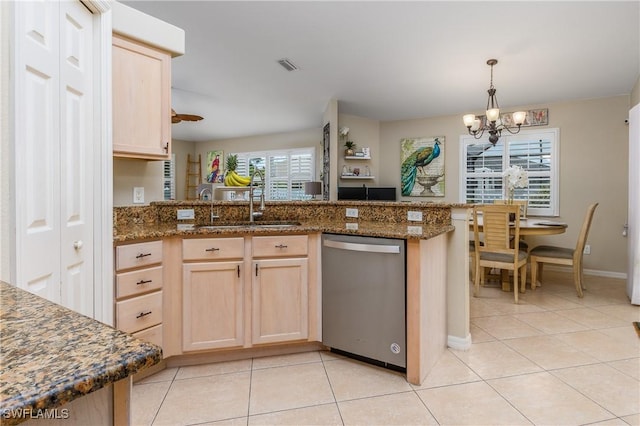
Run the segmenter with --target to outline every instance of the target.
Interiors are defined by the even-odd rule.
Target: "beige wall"
[[[628,115],[630,96],[624,96],[551,104],[522,106],[512,109],[549,108],[549,127],[560,128],[560,217],[555,219],[569,223],[569,229],[565,234],[531,241],[535,245],[544,241],[569,247],[574,245],[588,205],[597,201],[600,205],[594,218],[588,242],[591,246],[591,255],[584,257],[585,269],[622,273],[626,272],[627,240],[620,234],[627,219],[628,129],[624,122]],[[379,157],[385,161],[379,172],[379,185],[400,186],[400,139],[405,137],[434,136],[445,136],[444,150],[445,154],[446,196],[442,198],[427,198],[403,197],[403,200],[460,202],[459,177],[460,135],[464,132],[461,115],[380,123]]]
[[[153,201],[159,201],[163,199],[163,189],[162,185],[163,171],[163,166],[162,161],[152,161],[132,159],[126,159],[114,158],[113,165],[113,185],[114,189],[113,206],[122,206],[133,205],[133,187],[144,187],[144,204],[137,205],[147,205]]]
[[[380,156],[379,146],[380,134],[380,121],[344,114],[339,114],[338,119],[339,121],[338,130],[343,127],[349,127],[348,139],[356,143],[355,151],[359,151],[364,147],[370,147],[372,160],[344,160],[344,153],[345,147],[343,138],[339,136],[338,147],[338,163],[337,172],[339,177],[342,170],[343,165],[354,167],[359,167],[362,171],[367,164],[370,168],[370,173],[377,179],[369,180],[338,180],[338,186],[361,186],[364,184],[367,186],[379,186]]]

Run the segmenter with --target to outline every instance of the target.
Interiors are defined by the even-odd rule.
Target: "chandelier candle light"
[[[483,123],[473,114],[468,114],[463,116],[464,123],[467,128],[470,135],[477,139],[481,138],[486,130],[490,134],[489,141],[491,144],[495,145],[501,135],[502,130],[506,129],[509,133],[514,134],[518,133],[526,118],[526,111],[513,112],[513,122],[518,127],[508,127],[500,120],[500,111],[496,95],[496,90],[493,85],[493,66],[499,62],[495,59],[489,59],[487,63],[491,68],[491,75],[490,86],[488,90],[489,97],[487,102],[486,113],[486,120],[489,124]]]

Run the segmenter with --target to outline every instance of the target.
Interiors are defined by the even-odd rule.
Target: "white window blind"
[[[462,202],[471,203],[492,203],[497,199],[505,199],[507,196],[502,174],[505,169],[512,165],[518,165],[527,171],[529,183],[526,188],[515,188],[514,199],[528,200],[528,214],[536,216],[559,216],[558,184],[559,144],[559,129],[545,129],[540,131],[524,130],[516,135],[502,135],[495,147],[488,142],[488,136],[478,140],[466,135],[461,137],[461,190]]]
[[[164,200],[176,200],[175,179],[175,154],[171,154],[171,160],[163,161],[163,196]]]
[[[304,193],[304,182],[312,181],[315,175],[315,148],[301,148],[299,149],[266,151],[256,152],[235,153],[238,157],[237,173],[244,176],[250,176],[254,166],[264,170],[266,191],[265,200],[299,200],[310,199]],[[255,196],[260,196],[260,190],[256,187]]]

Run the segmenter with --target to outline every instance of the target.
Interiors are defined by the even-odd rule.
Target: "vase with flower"
[[[524,188],[528,186],[528,175],[527,171],[520,166],[516,165],[509,166],[504,172],[503,176],[505,180],[505,184],[507,193],[507,203],[511,205],[513,204],[515,191],[516,188]],[[515,220],[515,216],[514,218],[510,218],[510,220]]]

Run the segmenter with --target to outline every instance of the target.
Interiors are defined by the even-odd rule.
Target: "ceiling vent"
[[[299,68],[288,59],[284,58],[284,59],[277,60],[279,64],[288,71],[295,71],[299,69]]]

